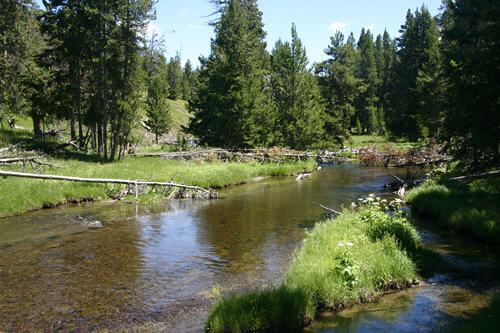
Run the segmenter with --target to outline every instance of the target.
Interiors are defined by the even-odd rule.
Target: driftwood
[[[311,176],[311,173],[301,173],[297,176],[296,181],[298,181],[302,180]]]
[[[479,174],[467,176],[454,177],[449,179],[449,180],[454,181],[467,181],[472,180],[485,178],[492,177],[500,176],[500,170],[494,170],[496,171],[487,172]]]
[[[200,160],[215,161],[215,160],[225,162],[231,161],[240,162],[257,161],[261,163],[268,161],[278,163],[285,162],[288,160],[299,160],[312,158],[321,163],[332,163],[343,162],[349,160],[344,157],[338,157],[339,152],[333,152],[325,151],[318,154],[314,154],[307,152],[298,152],[293,150],[283,149],[237,149],[233,150],[223,149],[213,149],[211,150],[197,150],[176,152],[160,153],[139,153],[133,155],[139,157],[157,157],[167,159],[176,159],[191,160],[196,159]]]
[[[342,213],[337,211],[336,211],[330,208],[323,205],[319,204],[315,202],[312,202],[313,205],[317,206],[326,210],[334,214],[339,215]]]
[[[439,146],[431,145],[423,149],[411,149],[407,151],[399,151],[392,147],[388,147],[388,149],[380,149],[376,146],[358,148],[353,151],[358,157],[363,164],[371,166],[401,167],[418,166],[423,166],[443,163],[451,160],[451,158],[442,152]]]
[[[22,168],[24,169],[28,163],[30,164],[33,169],[35,169],[34,164],[41,166],[39,167],[48,166],[54,168],[60,168],[53,164],[39,160],[47,157],[43,155],[39,155],[35,152],[23,152],[16,155],[6,156],[0,156],[0,165],[7,165],[18,164],[16,163],[22,164]]]
[[[174,182],[156,182],[137,180],[106,179],[89,178],[73,177],[53,175],[45,175],[4,171],[0,171],[0,176],[7,178],[8,176],[40,179],[53,180],[57,180],[92,183],[99,183],[122,184],[135,186],[136,199],[138,195],[138,186],[144,186],[142,185],[153,186],[174,187],[189,190],[198,191],[204,193],[207,198],[217,198],[217,192],[213,192],[207,189],[199,187],[173,183]]]
[[[443,158],[439,158],[421,161],[422,162],[411,162],[399,164],[388,164],[387,167],[402,168],[400,167],[422,166],[426,166],[434,164],[438,164],[451,161],[453,159],[450,157],[445,157]]]

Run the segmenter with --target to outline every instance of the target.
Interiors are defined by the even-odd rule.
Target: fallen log
[[[496,176],[500,176],[500,170],[494,170],[496,171],[487,172],[479,174],[467,176],[454,177],[449,179],[449,180],[454,181],[466,181],[484,178],[492,177]]]
[[[36,159],[36,157],[17,157],[13,158],[1,158],[0,160],[0,164],[8,164],[12,163],[21,162],[31,161]]]
[[[409,167],[413,166],[415,167],[420,166],[424,166],[434,164],[438,164],[451,161],[452,159],[451,157],[447,157],[445,158],[434,159],[418,162],[411,162],[399,164],[388,164],[385,166],[392,168],[396,168]]]
[[[315,202],[312,202],[313,205],[317,206],[326,210],[337,215],[340,215],[341,213],[323,205],[319,204]]]
[[[207,194],[209,198],[217,198],[217,192],[213,192],[207,189],[201,187],[172,183],[174,182],[156,182],[137,180],[108,179],[87,178],[52,175],[45,175],[25,173],[14,172],[6,171],[0,171],[0,176],[7,178],[8,176],[17,177],[52,180],[58,180],[79,182],[94,183],[102,183],[119,184],[134,185],[136,188],[136,195],[137,193],[137,186],[145,185],[150,186],[156,186],[173,187],[203,192]]]

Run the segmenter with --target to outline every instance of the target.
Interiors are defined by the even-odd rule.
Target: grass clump
[[[391,215],[383,213],[379,207],[371,205],[357,210],[344,211],[338,218],[318,223],[307,236],[300,251],[296,253],[280,287],[263,291],[256,291],[221,299],[213,308],[206,325],[208,331],[223,332],[280,331],[282,325],[293,323],[286,331],[298,331],[313,318],[316,310],[329,309],[336,310],[369,300],[386,290],[410,285],[417,275],[415,265],[408,254],[417,249],[420,239],[414,228],[398,212]],[[283,293],[292,293],[294,298],[286,300]]]
[[[304,325],[304,319],[307,314],[314,310],[314,309],[306,292],[299,289],[290,289],[284,286],[274,289],[270,289],[262,291],[250,292],[237,296],[219,300],[209,316],[206,327],[208,332],[255,332],[259,331],[274,332],[288,332],[299,331]]]
[[[408,192],[405,200],[411,204],[412,214],[420,220],[427,223],[432,223],[438,226],[463,234],[471,235],[480,240],[492,243],[500,243],[500,226],[499,222],[500,212],[500,180],[477,180],[467,185],[463,184],[448,182],[439,183],[435,182],[428,182]]]

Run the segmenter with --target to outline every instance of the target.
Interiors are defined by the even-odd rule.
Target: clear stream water
[[[226,293],[279,284],[294,251],[299,248],[305,231],[325,216],[325,212],[311,203],[316,202],[338,209],[369,193],[388,195],[381,187],[392,180],[391,174],[399,170],[345,164],[339,166],[325,167],[308,179],[297,183],[293,177],[268,178],[221,191],[221,198],[217,200],[173,200],[151,205],[139,205],[128,203],[111,203],[44,210],[0,220],[0,331],[62,331],[129,328],[144,331],[203,331],[203,323],[212,300],[212,288],[216,287]],[[466,272],[484,271],[482,280],[475,275],[457,273],[435,276],[422,286],[382,297],[377,303],[355,307],[337,314],[324,314],[307,330],[313,332],[418,331],[433,331],[487,306],[490,294],[497,286],[495,280],[488,277],[489,268],[497,267],[496,258],[486,249],[468,244],[461,244],[433,232],[422,229],[423,238],[427,244]],[[102,222],[104,228],[93,230],[88,228],[96,220]]]

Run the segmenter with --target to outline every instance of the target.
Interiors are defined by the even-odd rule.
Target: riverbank
[[[408,192],[405,201],[411,205],[412,215],[420,221],[467,236],[471,236],[481,241],[493,244],[500,244],[500,179],[480,179],[467,184],[445,180],[441,181],[430,181]]]
[[[230,296],[219,300],[212,310],[206,324],[207,331],[214,332],[285,331],[298,331],[305,325],[309,324],[318,310],[337,310],[374,299],[386,290],[411,286],[417,278],[417,267],[408,254],[417,251],[420,240],[417,232],[399,213],[391,216],[384,213],[376,206],[358,210],[346,210],[337,218],[318,223],[307,236],[300,251],[296,254],[286,274],[282,284],[276,288]]]
[[[176,183],[193,185],[205,188],[221,188],[227,186],[244,183],[256,177],[273,176],[284,176],[314,170],[317,163],[311,160],[282,163],[234,163],[183,161],[169,161],[156,158],[141,158],[129,157],[113,163],[106,163],[59,158],[50,162],[58,168],[44,167],[43,172],[37,171],[44,174],[89,178],[107,178],[136,180],[140,179],[162,182],[172,181]],[[107,200],[115,198],[120,191],[124,190],[124,186],[100,184],[30,179],[9,177],[0,181],[0,216],[8,216],[27,212],[46,207],[53,207],[65,203]],[[160,190],[158,193],[152,192],[145,195],[142,200],[149,200],[163,196]],[[19,171],[19,167],[3,167],[4,170]]]

